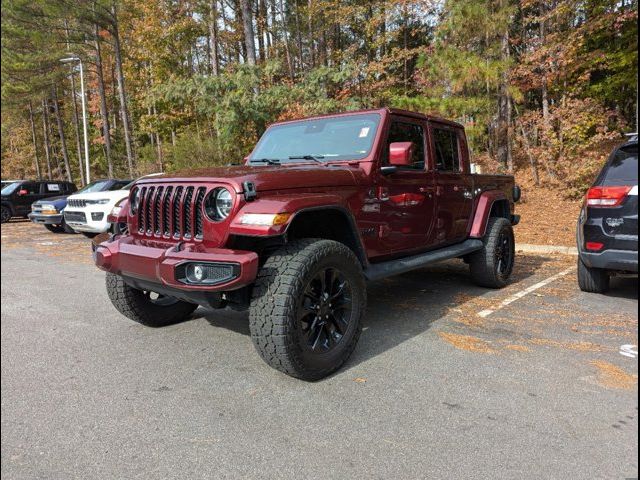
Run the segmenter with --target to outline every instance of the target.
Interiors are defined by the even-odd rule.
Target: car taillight
[[[608,207],[614,207],[620,205],[632,188],[631,186],[613,186],[611,187],[594,187],[590,188],[587,194],[587,206]]]
[[[604,244],[600,242],[586,242],[585,246],[587,250],[596,251],[601,251],[604,246]]]

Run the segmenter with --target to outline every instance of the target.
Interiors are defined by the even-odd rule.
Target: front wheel
[[[106,286],[108,295],[112,303],[120,313],[134,321],[150,327],[160,327],[186,320],[198,306],[167,296],[162,295],[149,291],[138,290],[125,283],[121,276],[110,273],[106,273]]]
[[[8,207],[2,205],[0,215],[0,219],[1,223],[8,223],[12,216],[11,211]]]
[[[254,287],[249,316],[251,336],[256,349],[268,365],[291,376],[309,381],[319,380],[340,368],[353,352],[361,331],[361,320],[366,307],[366,288],[361,265],[352,251],[344,245],[335,241],[315,239],[304,239],[294,241],[278,250],[269,257],[260,271]]]
[[[80,232],[86,237],[92,239],[98,235],[98,233],[90,232]]]
[[[485,236],[483,249],[473,253],[469,257],[471,275],[475,283],[481,286],[489,288],[502,288],[506,286],[513,271],[515,259],[515,242],[512,224],[504,217],[491,217],[488,223]]]

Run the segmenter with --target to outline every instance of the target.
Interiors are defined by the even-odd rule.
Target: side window
[[[56,193],[61,192],[61,185],[57,183],[49,183],[45,184],[45,192],[48,193]]]
[[[460,173],[460,165],[458,141],[458,137],[455,130],[441,128],[433,128],[433,132],[435,151],[436,168],[440,171]]]
[[[424,170],[425,164],[425,153],[424,130],[422,126],[417,124],[397,121],[393,121],[390,127],[387,142],[387,147],[385,153],[385,157],[388,163],[389,144],[396,142],[412,142],[414,146],[412,165],[405,168],[420,170]]]
[[[25,190],[27,191],[27,195],[36,195],[40,193],[40,184],[34,183],[25,183],[20,186],[19,190]]]
[[[130,182],[115,182],[114,185],[108,190],[120,190]]]

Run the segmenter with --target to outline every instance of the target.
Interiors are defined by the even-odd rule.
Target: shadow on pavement
[[[493,291],[478,287],[472,282],[467,265],[460,261],[451,261],[424,269],[420,269],[387,279],[370,283],[367,290],[368,298],[368,307],[363,323],[363,333],[354,354],[344,367],[349,368],[392,349],[404,342],[427,331],[435,321],[446,315],[449,309],[458,308],[468,301]],[[199,308],[193,318],[204,318],[212,327],[221,328],[245,335],[250,336],[247,312],[236,312],[228,309],[211,311]],[[514,283],[520,282],[552,265],[554,260],[541,256],[528,256],[522,258],[514,273]],[[550,275],[557,273],[560,268],[551,268]]]

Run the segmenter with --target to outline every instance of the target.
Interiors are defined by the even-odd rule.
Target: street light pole
[[[87,120],[86,103],[84,83],[83,63],[80,57],[70,57],[59,60],[64,63],[73,62],[79,62],[80,70],[81,96],[83,123],[84,144],[85,156],[86,185],[90,183],[90,169],[88,131]]]

